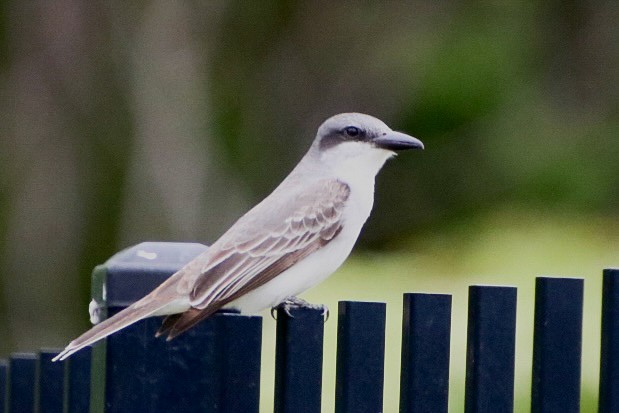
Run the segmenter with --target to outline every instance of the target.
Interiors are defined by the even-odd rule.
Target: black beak
[[[396,151],[411,149],[424,149],[423,143],[419,140],[415,138],[400,132],[392,131],[373,139],[373,142],[377,147],[389,150]]]

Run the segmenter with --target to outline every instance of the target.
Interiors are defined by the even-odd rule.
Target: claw
[[[282,308],[286,315],[290,318],[294,318],[294,317],[290,311],[293,306],[293,304],[285,304],[287,305],[283,305]]]
[[[280,304],[270,309],[271,316],[276,322],[277,320],[277,310],[282,309],[285,313],[285,314],[291,318],[295,318],[294,317],[290,312],[290,308],[291,306],[287,303],[280,303]]]
[[[271,315],[276,321],[276,311],[279,309],[283,310],[285,314],[291,318],[294,318],[290,310],[293,308],[298,307],[322,310],[322,315],[325,323],[329,318],[329,310],[327,306],[323,305],[316,304],[312,304],[302,299],[293,296],[289,296],[284,299],[281,303],[276,306],[271,308]]]

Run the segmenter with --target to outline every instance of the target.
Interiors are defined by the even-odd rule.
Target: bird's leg
[[[321,310],[325,323],[329,317],[329,310],[326,305],[318,304],[312,304],[303,299],[293,296],[288,296],[280,303],[276,306],[271,308],[271,314],[274,319],[277,319],[275,315],[278,309],[282,309],[289,317],[293,318],[293,317],[290,311],[293,308],[303,308],[316,309]]]

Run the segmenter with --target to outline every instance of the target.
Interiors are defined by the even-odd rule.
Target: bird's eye
[[[358,128],[353,126],[349,126],[345,128],[344,127],[344,132],[347,136],[352,137],[356,137],[360,135],[361,134],[361,130]]]

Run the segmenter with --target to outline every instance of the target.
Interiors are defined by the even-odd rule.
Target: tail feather
[[[215,313],[222,305],[217,306],[211,306],[203,309],[191,308],[183,313],[171,320],[165,331],[168,334],[167,341],[171,340],[183,333],[204,319]]]
[[[66,348],[53,359],[53,361],[64,360],[72,354],[87,346],[91,345],[100,340],[110,335],[131,324],[154,314],[169,303],[153,303],[137,306],[136,303],[126,308],[117,314],[94,326],[89,330],[68,344]]]
[[[168,334],[176,322],[181,316],[184,313],[175,313],[177,314],[172,314],[167,316],[163,321],[161,326],[154,336],[158,337]]]

